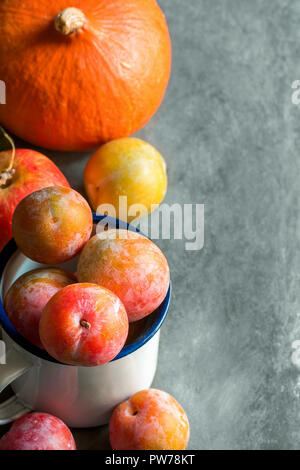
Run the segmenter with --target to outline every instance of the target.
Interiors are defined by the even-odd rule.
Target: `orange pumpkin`
[[[109,140],[131,135],[147,123],[161,104],[169,78],[171,65],[171,47],[168,29],[164,16],[155,0],[52,0],[48,2],[39,0],[0,0],[0,77],[6,84],[6,105],[0,105],[0,122],[13,133],[34,144],[55,150],[84,150]]]

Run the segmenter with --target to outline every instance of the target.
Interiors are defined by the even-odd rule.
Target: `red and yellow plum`
[[[128,400],[120,404],[114,411],[110,421],[110,439],[111,445],[114,450],[184,450],[188,444],[189,436],[189,424],[188,419],[184,411],[177,401],[168,393],[154,389],[149,389],[137,393]]]
[[[13,218],[12,227],[15,240],[21,251],[29,258],[40,263],[53,265],[67,261],[77,255],[90,237],[93,225],[91,209],[85,199],[78,193],[72,189],[61,187],[49,187],[38,191],[34,192],[23,199],[18,205],[14,213]]]
[[[63,363],[82,366],[96,366],[104,364],[110,361],[120,352],[126,341],[128,333],[128,320],[125,308],[119,298],[110,291],[95,284],[81,283],[66,287],[53,296],[44,308],[40,322],[40,336],[43,346],[51,356]]]
[[[43,347],[39,336],[39,324],[43,309],[52,296],[66,286],[77,282],[75,276],[59,268],[46,268],[44,269],[37,269],[26,273],[16,280],[10,288],[5,296],[4,305],[5,310],[9,319],[21,335],[33,344],[41,348]]]
[[[109,289],[119,297],[125,306],[130,322],[140,320],[153,312],[163,301],[167,293],[169,285],[169,267],[166,259],[161,250],[151,241],[138,233],[125,230],[109,230],[98,234],[91,238],[85,246],[80,255],[77,274],[79,282],[87,282],[96,283]]]
[[[68,427],[59,419],[49,414],[36,412],[33,412],[18,419],[14,422],[10,429],[0,440],[0,450],[76,450],[75,442],[72,434]]]

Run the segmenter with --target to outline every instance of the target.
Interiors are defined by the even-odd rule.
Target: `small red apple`
[[[27,149],[16,149],[13,166],[13,170],[9,176],[5,171],[9,166],[11,156],[11,152],[6,151],[0,152],[0,252],[12,236],[12,218],[15,208],[22,199],[33,192],[46,187],[53,186],[61,186],[70,187],[65,177],[54,163],[44,155],[33,150]]]

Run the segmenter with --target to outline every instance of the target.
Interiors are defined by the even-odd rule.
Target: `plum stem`
[[[89,330],[91,328],[91,324],[84,319],[83,318],[80,322],[80,325],[86,329]]]
[[[84,14],[79,8],[70,7],[63,10],[56,16],[54,26],[55,24],[55,29],[64,35],[70,35],[75,33],[81,29],[86,24],[87,20]]]
[[[8,135],[4,129],[0,126],[0,133],[2,133],[2,137],[8,141],[12,147],[11,154],[7,168],[3,170],[0,174],[0,187],[5,186],[8,182],[13,176],[15,172],[14,167],[13,169],[15,158],[15,145],[13,139]]]

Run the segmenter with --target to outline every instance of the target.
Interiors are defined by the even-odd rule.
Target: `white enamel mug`
[[[171,293],[171,285],[164,301],[159,308],[145,319],[140,333],[131,343],[126,345],[115,359],[109,363],[99,367],[79,367],[62,364],[52,358],[44,351],[34,346],[21,336],[9,321],[4,310],[2,300],[8,289],[17,278],[26,272],[44,266],[34,262],[21,254],[12,240],[1,253],[0,258],[0,321],[2,328],[2,337],[6,345],[6,364],[0,366],[0,393],[10,384],[15,395],[5,402],[0,404],[0,425],[10,422],[29,411],[34,410],[50,413],[61,419],[70,427],[93,427],[108,423],[114,407],[136,392],[150,387],[156,371],[157,364],[160,330],[168,312]],[[94,223],[108,225],[114,228],[127,228],[132,231],[136,229],[124,222],[115,219],[94,215]],[[76,269],[76,259],[60,265],[73,273]]]

